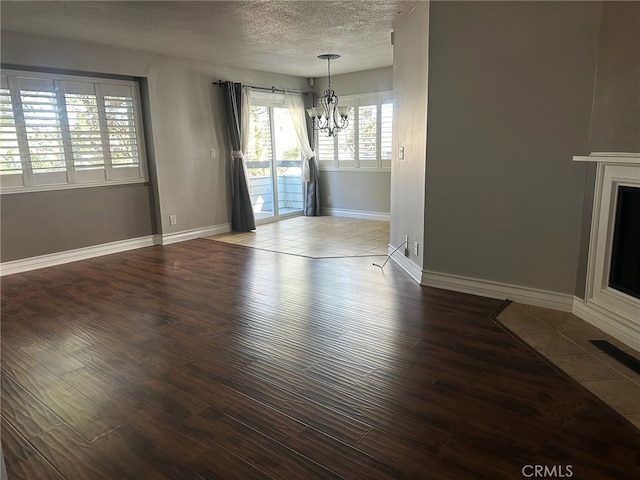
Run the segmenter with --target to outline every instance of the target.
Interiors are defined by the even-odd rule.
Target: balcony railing
[[[279,214],[302,210],[303,206],[303,187],[301,179],[301,162],[293,160],[276,161],[277,174],[278,210]],[[245,162],[250,174],[249,179],[251,203],[255,214],[273,213],[273,198],[272,181],[269,174],[261,175],[256,170],[273,168],[270,161],[258,162]],[[284,169],[283,173],[280,169]]]

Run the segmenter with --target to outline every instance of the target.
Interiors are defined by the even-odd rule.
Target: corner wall
[[[598,46],[599,25],[602,5],[598,2],[433,2],[431,6],[429,49],[429,112],[425,215],[425,271],[440,273],[570,295],[574,294],[582,230],[583,205],[587,173],[586,166],[572,162],[572,155],[589,154],[589,132]]]
[[[395,29],[394,62],[394,116],[393,155],[391,177],[391,205],[390,245],[394,247],[400,246],[407,235],[411,246],[415,240],[420,244],[417,256],[410,247],[410,258],[398,257],[407,271],[412,272],[412,276],[418,280],[423,266],[423,243],[425,199],[425,182],[427,142],[427,87],[430,68],[429,63],[429,38],[430,20],[429,2],[421,2]],[[399,159],[398,150],[401,145],[404,149],[404,159]]]

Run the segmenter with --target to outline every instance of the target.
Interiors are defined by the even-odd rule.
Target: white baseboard
[[[587,303],[575,296],[527,287],[428,271],[422,271],[421,285],[472,294],[497,299],[507,299],[521,304],[537,306],[561,311],[570,312],[592,325],[640,352],[640,322],[633,322],[591,301]]]
[[[553,309],[562,311],[571,312],[573,304],[573,296],[544,290],[497,282],[423,270],[420,283],[423,285],[498,299],[507,299],[519,303]]]
[[[332,216],[353,218],[370,220],[385,221],[390,222],[390,213],[354,210],[350,210],[331,208],[323,207],[322,212],[325,215]]]
[[[113,242],[71,250],[6,262],[0,264],[0,276],[4,276],[78,261],[115,253],[156,245],[165,245],[218,234],[231,231],[228,223],[200,229],[196,229],[163,235],[160,234]]]
[[[87,259],[110,254],[146,247],[154,245],[154,236],[146,236],[137,238],[113,242],[61,252],[54,253],[7,262],[0,264],[0,276],[5,276],[14,274],[58,265]]]
[[[391,255],[391,260],[399,266],[403,270],[412,278],[417,282],[415,283],[420,283],[421,277],[421,268],[407,257],[403,255],[402,250],[403,249],[399,249],[393,254],[397,247],[391,246],[393,245],[388,245],[388,255]]]
[[[591,300],[586,303],[581,299],[574,297],[572,313],[594,326],[636,350],[640,352],[640,319],[634,322]]]
[[[163,245],[167,245],[184,241],[225,233],[231,231],[231,226],[230,222],[225,224],[222,224],[199,229],[186,230],[184,231],[168,234],[161,235],[157,243]]]

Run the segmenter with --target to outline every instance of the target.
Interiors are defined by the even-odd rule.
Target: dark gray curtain
[[[232,223],[232,230],[242,232],[255,230],[255,220],[251,203],[245,170],[241,141],[242,95],[242,84],[226,81],[224,85],[224,93],[229,134],[232,150]]]
[[[322,216],[320,199],[321,199],[319,188],[319,169],[315,157],[309,159],[309,181],[305,184],[304,213],[305,216]]]

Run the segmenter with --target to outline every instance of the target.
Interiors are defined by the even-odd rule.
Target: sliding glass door
[[[262,95],[252,101],[249,144],[247,155],[247,166],[250,184],[250,194],[256,221],[278,218],[282,216],[299,214],[303,207],[302,161],[295,131],[288,109],[277,101],[282,97],[275,94],[267,94],[275,97],[265,99]]]

